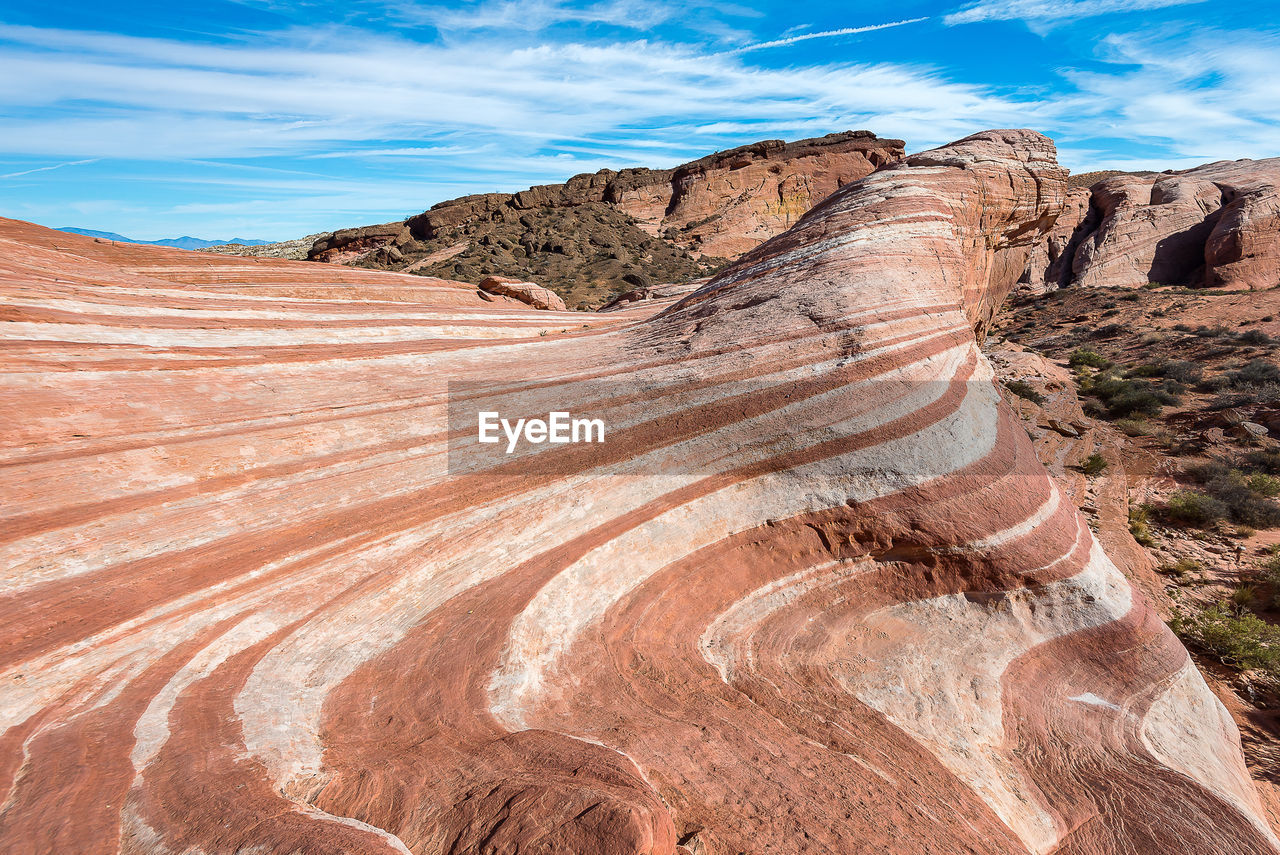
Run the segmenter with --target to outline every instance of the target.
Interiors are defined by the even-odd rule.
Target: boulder
[[[498,276],[487,276],[478,285],[480,291],[512,298],[541,310],[566,311],[567,307],[562,298],[551,291],[535,283],[523,281],[513,278]]]

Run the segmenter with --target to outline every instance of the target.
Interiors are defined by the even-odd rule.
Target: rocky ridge
[[[535,279],[562,294],[570,304],[598,305],[621,290],[695,278],[791,226],[814,204],[843,185],[903,156],[903,141],[880,139],[868,131],[852,131],[788,143],[774,139],[710,155],[672,169],[628,169],[575,176],[562,184],[536,186],[514,194],[497,193],[469,196],[441,203],[406,221],[341,230],[317,239],[309,254],[310,260],[423,273],[474,282],[488,273]]]
[[[252,257],[261,257],[300,260],[306,259],[315,241],[322,237],[325,233],[318,233],[300,238],[278,242],[255,245],[247,245],[236,243],[218,245],[196,249],[197,252]]]

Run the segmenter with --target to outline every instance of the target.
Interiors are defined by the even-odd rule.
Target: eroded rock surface
[[[694,293],[588,316],[485,303],[470,286],[358,271],[94,245],[8,221],[0,231],[5,299],[4,593],[0,603],[0,685],[4,685],[0,837],[15,852],[674,853],[1275,853],[1230,720],[1174,638],[1122,576],[1042,467],[977,343],[1063,201],[1065,175],[1047,138],[1027,131],[993,131],[917,156],[845,188]],[[607,442],[454,459],[446,404],[537,413],[564,406],[609,423]]]
[[[1069,284],[1087,287],[1141,287],[1148,283],[1258,290],[1280,285],[1280,159],[1222,161],[1180,172],[1113,175],[1093,185],[1083,208],[1075,194],[1070,197],[1058,224],[1034,256],[1022,280],[1034,294]]]

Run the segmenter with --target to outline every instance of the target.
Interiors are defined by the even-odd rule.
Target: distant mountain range
[[[246,246],[259,246],[271,243],[271,241],[254,239],[234,238],[227,240],[208,240],[187,236],[151,241],[137,240],[111,232],[69,227],[59,227],[59,231],[108,240],[134,244],[162,246],[192,250],[228,244],[238,244]]]

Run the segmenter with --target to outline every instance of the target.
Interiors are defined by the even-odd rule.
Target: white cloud
[[[1095,136],[1113,135],[1133,140],[1159,143],[1166,159],[1177,161],[1280,157],[1280,92],[1273,82],[1280,77],[1280,34],[1196,30],[1189,39],[1180,31],[1109,35],[1100,42],[1101,58],[1115,68],[1109,72],[1066,69],[1062,73],[1077,91],[1060,106],[1064,117],[1074,112],[1079,118],[1081,129]]]
[[[308,156],[373,142],[382,151],[430,147],[446,132],[456,145],[503,139],[534,148],[551,140],[618,140],[619,129],[644,128],[634,136],[675,142],[709,124],[765,122],[787,134],[804,127],[871,127],[889,136],[911,130],[918,141],[941,141],[956,128],[1009,123],[1027,115],[1027,105],[910,65],[835,63],[796,68],[751,66],[738,56],[710,55],[693,47],[640,41],[600,44],[549,44],[504,51],[485,41],[426,46],[394,39],[296,33],[281,45],[263,46],[188,45],[162,40],[0,26],[0,36],[18,44],[0,56],[0,77],[24,80],[24,86],[0,89],[0,107],[5,114],[0,152],[45,152],[53,155],[149,158],[238,157],[280,153]]]
[[[1070,21],[1112,13],[1142,11],[1200,3],[1206,0],[977,0],[944,17],[944,22],[949,26],[982,21],[1003,20],[1018,20],[1042,24]]]
[[[853,27],[794,35],[773,40],[746,45],[727,52],[735,54],[777,47],[787,46],[797,43],[814,39],[837,37],[863,33],[892,28],[924,21],[930,19],[925,16],[872,25]]]
[[[444,31],[455,32],[493,29],[537,32],[559,24],[606,24],[627,29],[644,30],[659,25],[678,14],[672,6],[651,0],[609,0],[579,6],[562,0],[484,0],[462,6],[448,8],[440,4],[401,3],[390,7],[388,11],[403,20],[427,23]]]
[[[99,160],[95,158],[66,162],[23,170],[0,175],[0,179],[6,179],[13,178],[60,169],[64,167],[79,165],[97,162]]]

